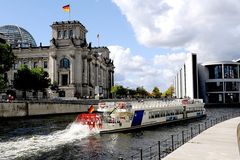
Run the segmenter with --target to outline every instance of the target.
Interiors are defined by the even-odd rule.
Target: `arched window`
[[[62,38],[62,32],[60,31],[58,31],[58,36],[57,34],[58,38],[58,39]]]
[[[72,38],[73,36],[73,30],[69,30],[69,38]]]
[[[66,58],[64,58],[60,60],[60,68],[67,68],[65,69],[70,68],[70,61]]]

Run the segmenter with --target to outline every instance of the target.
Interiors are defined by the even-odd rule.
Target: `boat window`
[[[153,115],[152,113],[151,118],[154,118],[154,114]]]
[[[163,117],[165,117],[165,112],[162,112],[161,115]]]
[[[149,119],[151,119],[151,114],[153,113],[149,112]]]

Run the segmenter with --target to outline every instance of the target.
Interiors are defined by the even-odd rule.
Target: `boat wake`
[[[69,124],[66,129],[59,131],[54,132],[48,135],[35,135],[29,138],[19,138],[13,141],[0,142],[0,159],[14,159],[31,155],[35,155],[38,152],[45,152],[50,150],[54,150],[57,146],[62,145],[76,141],[86,137],[90,135],[96,134],[99,132],[96,130],[90,130],[88,126],[85,126],[75,122],[70,124]]]

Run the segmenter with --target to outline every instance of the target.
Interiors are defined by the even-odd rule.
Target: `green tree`
[[[127,91],[129,96],[131,97],[135,97],[136,95],[136,90],[132,89],[128,89]]]
[[[37,85],[33,85],[32,88],[33,90],[38,91],[42,91],[47,88],[49,87],[50,83],[50,81],[49,76],[47,72],[42,69],[44,68],[36,67],[38,68],[33,68],[31,71],[32,76],[34,83],[35,81]]]
[[[14,63],[15,57],[12,51],[11,45],[10,47],[8,44],[4,43],[0,43],[0,90],[1,90],[7,87],[7,78],[8,77],[4,76],[7,71],[9,71]]]
[[[13,64],[14,64],[15,58],[14,54],[13,54],[11,46],[7,45],[9,44],[0,43],[0,74],[2,74],[10,70]]]
[[[172,97],[174,92],[174,88],[175,87],[171,86],[163,93],[162,97]]]
[[[146,98],[149,94],[146,89],[145,90],[143,86],[141,87],[137,87],[136,91],[136,95],[141,98]]]
[[[32,76],[31,70],[25,65],[22,65],[18,70],[16,76],[14,80],[14,88],[18,90],[27,91],[31,90],[33,87],[33,82],[34,84],[35,86],[37,82],[33,81]]]
[[[116,85],[112,87],[111,89],[111,93],[112,93],[116,96],[114,97],[121,98],[126,97],[127,93],[127,89],[125,88],[121,85]]]
[[[6,82],[3,76],[0,74],[0,90],[5,89],[7,85],[6,86]]]
[[[22,90],[24,92],[23,95],[24,99],[25,97],[26,91],[34,90],[35,91],[44,91],[44,89],[49,87],[50,83],[50,79],[48,77],[48,73],[41,68],[33,68],[31,71],[25,64],[18,69],[17,74],[14,80],[14,88],[18,90]]]
[[[153,97],[158,98],[160,98],[162,94],[159,89],[159,88],[155,86],[152,92]]]

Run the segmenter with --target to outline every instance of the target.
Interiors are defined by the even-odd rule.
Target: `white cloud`
[[[149,47],[168,47],[170,48],[179,47],[189,52],[198,53],[198,58],[200,61],[223,60],[239,59],[240,45],[239,41],[240,37],[240,0],[162,0],[136,0],[132,1],[126,0],[112,0],[120,9],[123,15],[125,15],[128,21],[131,25],[135,33],[137,40],[142,44]]]
[[[135,88],[139,86],[144,86],[148,91],[152,90],[154,86],[158,86],[161,91],[165,91],[172,83],[173,77],[178,69],[180,64],[181,65],[186,57],[186,53],[179,53],[163,55],[156,55],[151,59],[147,59],[143,57],[138,55],[134,55],[129,48],[125,48],[120,46],[108,46],[109,50],[111,51],[110,58],[114,60],[115,70],[115,84],[122,85],[126,87]]]

